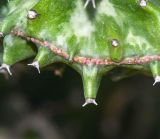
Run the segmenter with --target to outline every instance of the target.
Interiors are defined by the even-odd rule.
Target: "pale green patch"
[[[81,43],[81,48],[83,48],[83,44],[84,45],[82,40],[85,38],[88,41],[85,43],[85,47],[89,45],[86,44],[89,43],[90,39],[93,37],[92,34],[95,30],[95,28],[94,26],[88,18],[88,16],[86,12],[86,9],[84,9],[84,6],[81,0],[77,0],[76,2],[76,6],[71,15],[70,14],[70,19],[68,23],[64,24],[63,29],[56,37],[56,45],[63,48],[64,51],[67,51],[69,48],[68,39],[73,36],[76,36],[75,46],[75,48],[77,44]]]
[[[98,7],[98,11],[97,9],[99,15],[100,14],[104,14],[108,16],[113,17],[117,24],[121,27],[123,26],[122,22],[120,18],[120,14],[119,16],[117,12],[115,9],[116,9],[112,3],[108,0],[102,0],[102,1]]]
[[[66,39],[67,39],[66,36],[62,35],[58,35],[60,36],[57,36],[57,39],[56,44],[59,46],[63,46],[63,49],[66,50],[67,50],[67,46],[66,42],[67,44]]]
[[[74,34],[78,37],[90,37],[92,33],[93,31],[94,33],[95,28],[92,24],[90,20],[88,18],[87,14],[84,9],[84,7],[82,1],[78,0],[76,4],[76,7],[72,15],[71,14],[70,24]]]
[[[7,42],[8,46],[14,46],[12,45],[13,43],[13,37],[11,35],[7,35],[9,36],[5,37],[5,42]]]
[[[18,28],[25,29],[27,26],[27,16],[19,16],[18,20],[17,18],[16,27]],[[26,13],[28,12],[24,12],[24,15],[28,14]]]
[[[22,12],[22,8],[24,12],[26,9],[26,13],[29,9],[30,10],[29,8],[35,5],[39,0],[26,0],[28,1],[24,0],[19,1],[17,0],[18,5],[17,3],[16,5],[16,1],[12,3],[11,1],[9,14],[13,12],[16,13]],[[15,7],[14,5],[15,3]]]
[[[43,38],[45,40],[49,40],[50,41],[52,37],[50,33],[48,33],[48,29],[44,29],[42,28],[38,35],[39,38]]]
[[[115,10],[115,9],[112,3],[109,2],[109,0],[103,0],[100,4],[98,8],[98,12],[101,14],[105,14],[109,16],[117,17],[118,16],[116,11]]]
[[[153,48],[150,43],[146,40],[147,39],[141,36],[137,36],[132,33],[132,31],[129,31],[129,32],[126,38],[126,42],[127,42],[132,46],[133,46],[135,50],[138,49],[142,52],[145,53],[146,51],[150,51],[150,49],[154,49]]]

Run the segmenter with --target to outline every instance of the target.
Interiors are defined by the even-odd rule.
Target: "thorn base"
[[[160,76],[156,76],[155,79],[154,84],[153,82],[153,86],[160,82]]]
[[[98,105],[96,101],[94,100],[96,99],[86,99],[85,103],[81,106],[84,107],[89,104],[93,104],[97,106]]]
[[[6,64],[3,63],[0,67],[0,70],[4,70],[2,69],[8,70],[6,71],[10,74],[8,75],[12,75],[12,74],[10,70],[10,66]]]
[[[39,74],[40,74],[40,70],[38,61],[36,61],[30,64],[28,64],[28,66],[32,66],[36,68],[37,69]]]

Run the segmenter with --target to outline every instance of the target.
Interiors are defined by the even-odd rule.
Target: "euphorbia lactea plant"
[[[0,23],[0,34],[3,39],[3,45],[4,49],[3,56],[3,63],[0,68],[6,69],[11,75],[10,67],[14,64],[22,60],[35,56],[33,63],[29,63],[29,65],[34,66],[40,73],[40,69],[52,63],[61,62],[70,66],[76,70],[82,77],[84,89],[85,102],[84,106],[90,103],[97,105],[95,100],[101,79],[102,76],[111,70],[116,67],[124,67],[132,69],[136,69],[142,71],[149,71],[153,76],[155,80],[154,84],[160,81],[160,11],[160,0],[13,0],[8,2],[8,12]]]

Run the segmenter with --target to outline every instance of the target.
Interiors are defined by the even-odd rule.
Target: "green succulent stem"
[[[91,103],[96,104],[95,100],[102,76],[112,69],[118,67],[122,67],[128,69],[135,69],[140,71],[141,73],[150,72],[154,78],[156,83],[160,82],[160,35],[160,0],[94,0],[40,0],[13,0],[8,2],[8,11],[0,23],[0,37],[3,37],[3,44],[4,48],[3,55],[3,62],[0,69],[5,68],[11,75],[10,66],[25,59],[35,56],[32,63],[28,65],[36,67],[40,73],[40,68],[44,68],[53,63],[59,62],[64,63],[75,69],[82,77],[84,88],[84,94],[86,101],[84,105]]]

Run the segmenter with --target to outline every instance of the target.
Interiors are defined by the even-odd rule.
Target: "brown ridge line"
[[[147,64],[153,61],[160,61],[160,55],[150,55],[146,56],[140,57],[135,57],[125,58],[120,62],[119,63],[112,61],[114,60],[108,59],[92,58],[77,56],[76,55],[73,59],[73,61],[77,63],[84,64],[89,65],[87,64],[102,65],[132,65]],[[69,59],[69,54],[68,54],[64,51],[62,49],[58,48],[54,45],[47,41],[40,40],[32,37],[30,37],[26,35],[22,32],[20,31],[16,31],[14,30],[10,32],[13,34],[13,35],[21,37],[27,40],[40,45],[43,46],[50,48],[51,51],[60,56],[66,59]]]

